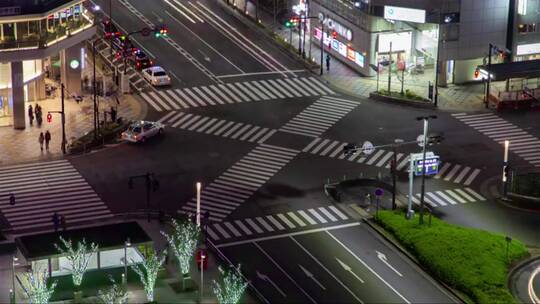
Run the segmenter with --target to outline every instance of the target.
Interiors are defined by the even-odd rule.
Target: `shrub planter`
[[[394,103],[399,103],[416,107],[427,108],[434,108],[433,104],[430,100],[426,99],[417,99],[407,98],[406,96],[399,93],[392,93],[391,95],[383,94],[376,92],[371,92],[368,98],[378,101],[386,102],[396,104]]]
[[[124,122],[120,123],[110,123],[106,124],[100,128],[101,132],[95,140],[93,130],[87,133],[81,137],[73,141],[68,147],[70,154],[76,154],[88,152],[95,148],[102,147],[105,143],[109,143],[117,139],[122,131],[126,129],[129,124],[128,122]]]

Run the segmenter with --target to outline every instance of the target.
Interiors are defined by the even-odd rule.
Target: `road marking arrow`
[[[302,270],[308,278],[312,279],[321,289],[326,290],[326,288],[316,279],[312,273],[311,273],[305,268],[302,265],[298,264],[298,265]]]
[[[211,62],[211,58],[201,50],[199,49],[198,51],[204,56],[204,60],[208,62]]]
[[[385,255],[385,254],[382,253],[378,251],[376,251],[377,255],[378,258],[391,269],[398,275],[401,277],[403,277],[403,275],[399,272],[392,266],[389,264]]]
[[[267,275],[263,274],[258,271],[256,271],[257,277],[262,280],[267,282],[271,285],[284,297],[286,297],[286,295]]]
[[[364,280],[360,278],[357,274],[352,271],[351,267],[346,264],[336,257],[337,262],[339,263],[344,270],[350,273],[358,280],[362,283],[364,283]]]

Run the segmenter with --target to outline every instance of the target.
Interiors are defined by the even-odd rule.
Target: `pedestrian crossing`
[[[295,98],[335,94],[332,90],[327,87],[315,77],[299,77],[297,78],[273,79],[239,82],[195,87],[179,89],[159,90],[146,93],[141,93],[141,97],[153,108],[157,111],[181,110],[185,109],[218,105],[271,100],[289,98]]]
[[[395,152],[381,149],[376,149],[372,154],[368,155],[361,153],[357,153],[351,156],[347,157],[343,154],[343,148],[347,143],[329,139],[325,139],[317,137],[304,148],[302,152],[339,159],[343,159],[361,164],[376,166],[376,167],[390,169],[391,163]],[[463,165],[446,162],[439,163],[439,173],[433,178],[467,186],[471,185],[481,172],[482,170]],[[409,163],[410,155],[405,153],[396,153],[396,168],[400,171],[407,171],[409,167]]]
[[[242,238],[254,238],[272,234],[287,233],[292,231],[310,229],[321,227],[326,227],[356,221],[355,219],[347,215],[348,214],[335,206],[331,205],[323,207],[316,207],[304,210],[298,210],[268,215],[210,224],[207,228],[207,234],[211,239],[213,243],[227,241]]]
[[[192,114],[188,114],[181,112],[171,111],[158,121],[172,127],[212,135],[221,136],[227,138],[251,142],[263,143],[274,134],[277,130],[269,128],[257,126],[245,123],[231,121]]]
[[[279,129],[279,131],[313,137],[317,137],[326,131],[347,114],[360,104],[358,101],[344,99],[328,96],[324,96],[312,104]]]
[[[450,189],[435,191],[425,192],[424,201],[426,204],[434,208],[445,207],[476,202],[486,201],[487,199],[480,194],[469,187],[464,188]],[[420,205],[421,192],[412,196],[412,202],[417,205]],[[397,200],[397,204],[400,206],[406,206],[407,204],[408,195],[402,199]]]
[[[288,163],[301,151],[265,144],[260,144],[223,173],[215,180],[203,188],[201,192],[201,212],[208,212],[210,221],[221,221],[235,210]],[[182,207],[179,213],[192,214],[196,213],[196,198],[193,198]]]
[[[536,167],[540,167],[540,140],[536,137],[530,134],[524,130],[492,113],[480,114],[474,114],[459,113],[455,114],[452,114],[452,116],[464,123],[492,139],[503,146],[505,140],[509,140],[510,142],[509,150],[515,153]]]
[[[68,227],[85,222],[110,218],[114,216],[92,188],[74,167],[66,160],[59,160],[55,161],[45,162],[11,166],[0,168],[0,211],[14,231],[41,229],[53,229],[52,217],[55,212],[65,217]],[[13,194],[15,198],[15,204],[11,206],[9,197]]]

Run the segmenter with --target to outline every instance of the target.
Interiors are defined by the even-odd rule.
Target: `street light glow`
[[[94,11],[98,11],[102,8],[100,6],[96,4],[97,5],[94,5],[93,9]]]

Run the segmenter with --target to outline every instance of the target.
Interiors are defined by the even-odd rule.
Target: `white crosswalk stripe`
[[[73,166],[66,160],[53,161],[11,166],[0,168],[0,207],[0,211],[14,231],[21,231],[43,229],[53,229],[52,215],[56,213],[65,217],[66,224],[70,227],[85,223],[111,218],[113,215],[92,188]],[[12,193],[15,198],[15,205],[11,205],[9,199]]]
[[[345,159],[349,161],[389,169],[393,156],[394,152],[380,149],[375,150],[371,155],[365,155],[359,153],[347,158],[343,154],[343,147],[348,143],[315,137],[306,147],[302,149],[302,152],[339,159]],[[439,163],[439,172],[434,178],[470,186],[476,178],[481,172],[481,170],[467,166],[445,162]],[[396,156],[397,169],[400,171],[406,171],[409,167],[409,155],[402,153],[397,153]]]
[[[312,229],[319,226],[339,225],[346,221],[348,222],[356,220],[347,216],[337,208],[333,206],[328,206],[324,207],[319,207],[316,209],[298,210],[261,217],[247,218],[210,224],[208,228],[208,234],[213,241],[230,241],[233,235],[235,238],[258,237],[292,231],[296,231],[300,229]]]
[[[492,113],[484,114],[474,114],[458,113],[456,114],[452,114],[452,116],[502,145],[504,145],[504,140],[509,140],[510,142],[509,150],[515,153],[536,167],[540,167],[540,140],[519,127],[501,118],[497,115]]]
[[[425,193],[425,202],[435,208],[476,202],[485,201],[487,199],[480,194],[469,187],[466,187],[462,189],[459,188],[428,192]],[[421,194],[419,193],[413,196],[413,203],[420,205],[420,200]]]
[[[203,213],[208,212],[210,220],[215,221],[221,221],[235,210],[282,168],[293,159],[301,151],[264,144],[260,144],[223,173],[215,180],[207,186],[203,187],[201,194],[201,209]],[[181,213],[195,213],[197,204],[196,199],[192,198],[189,202],[182,206]],[[248,227],[252,227],[258,223],[267,229],[266,222],[261,218],[252,223],[248,223]],[[240,229],[245,230],[241,226]]]
[[[224,85],[210,86],[204,86],[180,89],[159,90],[159,91],[140,94],[144,101],[157,111],[164,111],[185,109],[193,107],[207,106],[245,102],[251,102],[276,99],[326,95],[335,93],[313,77],[305,78],[288,78],[272,80],[264,80],[229,83]]]
[[[276,130],[253,125],[207,117],[191,114],[186,114],[182,112],[173,112],[168,113],[158,121],[175,128],[185,129],[191,131],[230,138],[245,141],[262,143],[278,130]]]
[[[332,126],[361,103],[357,101],[348,100],[329,96],[324,96],[309,106],[280,128],[280,131],[312,137],[316,137],[327,131]]]

